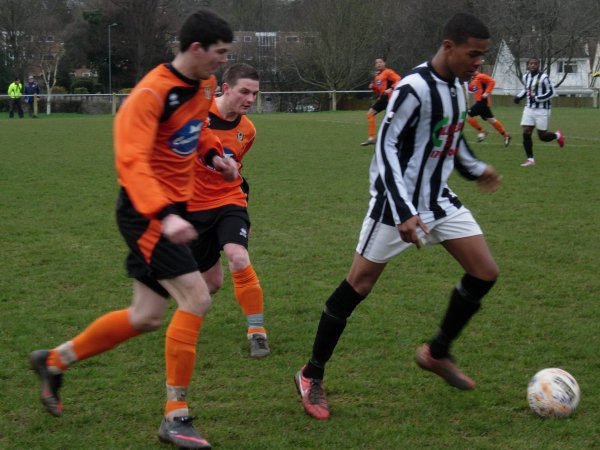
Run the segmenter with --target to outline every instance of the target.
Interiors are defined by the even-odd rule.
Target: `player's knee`
[[[248,252],[244,246],[233,244],[228,244],[225,248],[225,253],[228,260],[229,267],[232,272],[237,272],[242,270],[246,268],[250,263]]]
[[[523,132],[523,143],[526,144],[532,143],[532,139],[531,132]]]
[[[130,318],[131,324],[137,331],[144,332],[150,332],[156,330],[162,326],[164,315],[162,312],[154,311],[140,311],[135,309],[131,311]]]
[[[176,283],[171,282],[171,294],[177,303],[179,309],[198,315],[203,315],[210,309],[212,301],[210,296],[208,287],[202,276],[199,272],[194,272],[177,278]]]
[[[223,286],[223,277],[221,276],[217,276],[207,277],[205,276],[204,278],[208,288],[210,294],[213,294],[219,291]]]

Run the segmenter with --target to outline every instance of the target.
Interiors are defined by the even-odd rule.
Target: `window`
[[[230,61],[236,61],[236,54],[231,52],[230,51],[227,55],[227,60]]]
[[[244,42],[252,42],[252,36],[244,36]]]
[[[296,43],[299,42],[299,37],[297,36],[287,36],[286,39],[287,42],[292,42]]]
[[[559,61],[558,64],[558,72],[561,73],[567,73],[565,74],[573,73],[577,73],[577,64],[573,62]]]

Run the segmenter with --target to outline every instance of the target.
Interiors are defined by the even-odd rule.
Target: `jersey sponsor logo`
[[[453,141],[455,134],[460,133],[463,128],[464,124],[464,114],[462,114],[461,119],[458,123],[454,124],[448,124],[450,121],[449,117],[445,117],[438,121],[433,128],[432,136],[431,138],[433,143],[435,147],[441,147],[444,141]],[[443,141],[441,138],[445,136],[446,137]]]
[[[196,119],[188,122],[188,123],[178,130],[170,137],[169,142],[170,148],[177,154],[181,156],[188,156],[196,150],[202,127],[202,121]]]
[[[470,85],[469,87],[469,91],[472,92],[477,92],[479,90],[478,86],[474,85]]]

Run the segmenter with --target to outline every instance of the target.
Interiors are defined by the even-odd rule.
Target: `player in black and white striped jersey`
[[[565,138],[560,129],[553,133],[548,131],[549,121],[551,113],[551,99],[554,94],[554,88],[547,74],[539,71],[540,60],[534,57],[529,59],[527,63],[528,71],[523,77],[522,81],[523,85],[522,91],[514,97],[514,102],[518,104],[522,99],[526,98],[526,101],[522,117],[521,124],[523,131],[523,143],[527,159],[520,165],[523,167],[535,166],[532,137],[533,129],[537,128],[538,132],[538,136],[541,141],[548,142],[556,139],[561,149],[565,144]]]
[[[434,372],[455,388],[473,390],[476,384],[455,365],[450,354],[450,346],[480,307],[481,300],[493,286],[500,272],[489,250],[479,225],[446,184],[454,168],[466,178],[479,181],[482,190],[495,191],[501,180],[492,167],[478,160],[467,145],[462,133],[466,114],[466,101],[462,83],[470,79],[481,64],[490,44],[489,30],[479,19],[469,14],[460,13],[450,19],[444,28],[442,44],[432,60],[417,67],[403,78],[394,90],[378,135],[375,153],[370,168],[371,198],[349,274],[328,299],[323,310],[309,361],[296,375],[295,380],[307,413],[318,419],[329,419],[329,409],[322,382],[326,364],[330,358],[352,312],[369,293],[390,260],[414,244],[419,248],[424,245],[441,244],[464,269],[465,273],[452,292],[448,308],[438,331],[432,339],[417,350],[416,361],[421,368]]]

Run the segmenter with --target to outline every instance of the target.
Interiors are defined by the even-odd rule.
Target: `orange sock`
[[[165,344],[165,351],[167,386],[167,400],[164,411],[166,416],[172,416],[174,411],[178,411],[177,415],[188,415],[186,398],[194,367],[196,356],[196,346],[203,321],[203,317],[177,309],[167,329]]]
[[[251,264],[250,264],[240,271],[234,272],[232,274],[234,290],[237,300],[248,320],[248,333],[266,333],[263,324],[263,316],[264,308],[263,291],[259,283],[259,280]]]
[[[82,360],[109,350],[128,339],[141,333],[131,325],[129,318],[129,313],[128,309],[111,312],[100,317],[93,322],[81,333],[69,341],[51,350],[48,359],[47,365],[56,367],[63,371],[67,369],[71,363]]]
[[[493,124],[493,126],[500,134],[504,136],[506,133],[506,131],[503,125],[500,121],[496,119],[496,120]]]
[[[375,139],[376,131],[376,121],[375,114],[369,113],[367,114],[368,128],[368,134],[370,139]]]
[[[467,116],[467,120],[470,125],[474,128],[478,130],[480,133],[484,132],[484,130],[479,123],[476,118],[469,116]]]

